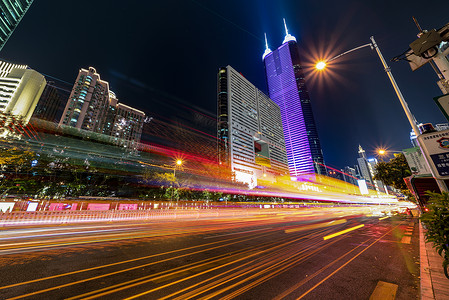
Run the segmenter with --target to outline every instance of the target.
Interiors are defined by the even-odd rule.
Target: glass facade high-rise
[[[5,44],[24,15],[32,4],[33,0],[1,0],[0,3],[0,51]]]
[[[269,50],[267,45],[263,58],[270,98],[281,108],[282,122],[287,152],[290,175],[293,177],[314,173],[327,175],[320,142],[312,110],[312,107],[304,76],[303,70],[299,55],[299,49],[295,37],[289,34],[286,27],[286,36],[282,45],[274,51]]]

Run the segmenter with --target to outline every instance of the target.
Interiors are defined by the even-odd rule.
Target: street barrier
[[[167,220],[172,219],[176,220],[181,219],[193,219],[208,218],[232,215],[246,217],[251,214],[252,215],[260,214],[260,209],[228,209],[224,210],[220,209],[167,209],[163,210],[119,210],[91,211],[87,210],[81,211],[71,210],[49,211],[17,211],[0,213],[0,227],[11,226],[23,226],[53,224],[82,223],[102,222],[137,221],[135,220],[148,221]],[[265,209],[263,213],[268,213]]]

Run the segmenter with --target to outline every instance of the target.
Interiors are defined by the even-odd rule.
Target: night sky
[[[317,74],[312,67],[318,58],[332,57],[352,48],[368,43],[370,36],[374,36],[387,61],[405,51],[416,38],[418,31],[411,17],[416,17],[424,29],[437,29],[448,23],[449,1],[439,1],[428,3],[422,1],[346,0],[297,1],[293,0],[278,1],[248,0],[207,1],[203,0],[125,1],[80,0],[75,1],[36,0],[0,54],[0,58],[11,62],[25,64],[42,73],[73,83],[80,68],[95,67],[103,79],[108,81],[121,102],[145,111],[147,115],[160,114],[159,108],[161,103],[148,96],[149,91],[164,95],[167,103],[175,108],[188,104],[198,111],[216,116],[216,74],[220,66],[231,65],[261,90],[267,91],[262,58],[264,47],[263,34],[267,33],[269,46],[273,50],[282,44],[284,33],[282,18],[286,18],[289,32],[297,38],[308,80],[308,86],[326,164],[339,168],[356,163],[358,144],[362,145],[372,157],[377,147],[383,146],[395,151],[410,147],[409,135],[411,128],[376,53],[368,48],[356,51],[335,62],[327,73]],[[407,62],[388,63],[407,102],[419,122],[446,123],[432,98],[442,94],[436,84],[438,78],[429,64],[412,73]]]

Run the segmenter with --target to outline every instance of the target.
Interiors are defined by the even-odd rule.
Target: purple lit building
[[[274,51],[270,50],[266,41],[266,49],[263,55],[269,94],[270,98],[280,107],[288,160],[290,175],[293,177],[314,173],[327,175],[321,147],[309,97],[299,56],[299,51],[295,37],[289,34],[286,26],[286,35],[282,45]]]

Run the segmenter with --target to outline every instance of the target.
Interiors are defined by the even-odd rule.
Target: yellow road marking
[[[294,232],[307,230],[319,228],[332,226],[345,223],[348,221],[346,219],[342,219],[340,220],[335,220],[330,222],[324,223],[315,224],[307,225],[296,228],[284,230],[285,233],[289,233]]]
[[[323,237],[324,240],[327,240],[332,238],[343,234],[357,229],[361,228],[365,226],[364,224],[360,224],[362,225],[355,226],[339,232]]]
[[[404,236],[401,241],[401,243],[410,244],[411,240],[411,236]]]
[[[379,220],[383,220],[384,219],[389,218],[389,216],[387,216],[385,217],[379,218]]]
[[[369,299],[372,300],[394,300],[395,298],[398,287],[398,285],[386,282],[380,281],[379,281],[375,289]]]

